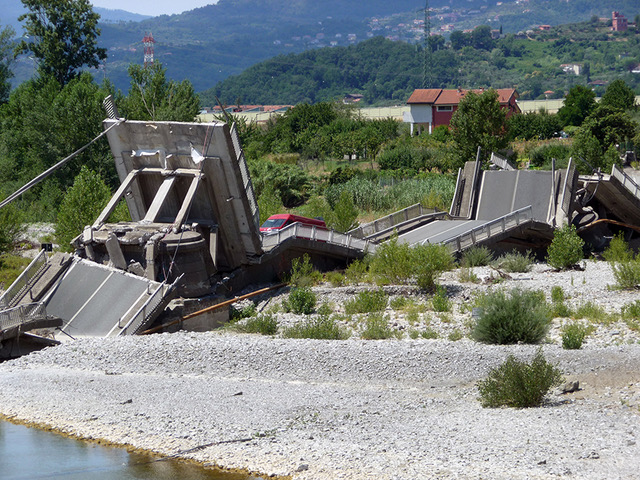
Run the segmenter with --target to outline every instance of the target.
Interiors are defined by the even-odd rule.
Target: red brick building
[[[485,89],[473,90],[451,89],[416,89],[407,101],[411,111],[403,113],[403,122],[411,124],[411,135],[417,129],[418,133],[427,129],[430,134],[435,127],[441,125],[449,125],[450,121],[460,102],[469,91],[481,95]],[[507,116],[522,112],[516,102],[518,95],[516,89],[496,89],[501,107],[507,109]]]
[[[628,22],[626,18],[617,11],[612,11],[612,31],[626,31],[628,27]]]

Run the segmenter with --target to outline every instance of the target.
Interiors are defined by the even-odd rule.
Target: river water
[[[122,480],[139,479],[172,480],[261,480],[255,477],[216,471],[195,465],[172,460],[165,460],[144,454],[130,453],[121,448],[107,447],[74,439],[37,429],[0,421],[0,476],[1,480],[54,479],[84,480],[89,478],[93,480]]]

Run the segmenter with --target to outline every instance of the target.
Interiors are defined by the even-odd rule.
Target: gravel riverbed
[[[0,414],[13,420],[32,422],[84,438],[101,440],[259,474],[300,479],[552,479],[640,479],[640,334],[620,320],[595,323],[581,350],[562,350],[559,331],[564,319],[555,319],[543,355],[562,370],[567,380],[580,381],[580,390],[566,394],[552,391],[543,407],[527,409],[482,409],[475,384],[510,354],[529,359],[539,347],[528,345],[493,346],[480,344],[465,337],[471,322],[470,303],[479,290],[516,287],[541,289],[548,295],[552,285],[562,285],[573,308],[591,300],[610,313],[639,298],[637,293],[609,289],[613,281],[608,264],[588,261],[584,271],[553,272],[545,265],[536,265],[533,271],[494,284],[491,269],[475,269],[477,276],[491,285],[460,283],[454,271],[440,278],[454,304],[447,316],[426,309],[410,319],[406,312],[386,310],[391,325],[403,335],[398,339],[371,341],[359,339],[357,318],[343,321],[354,333],[347,341],[298,340],[236,333],[229,330],[200,333],[187,332],[107,339],[82,339],[0,364]],[[331,288],[326,285],[314,290],[339,313],[349,297],[370,286]],[[409,296],[419,303],[426,298],[408,287],[387,287],[390,297]],[[440,335],[437,339],[411,338],[408,332],[429,327]],[[303,320],[291,314],[275,313],[282,328]],[[287,296],[284,291],[257,306],[266,311]],[[460,341],[447,339],[453,328],[464,334]]]

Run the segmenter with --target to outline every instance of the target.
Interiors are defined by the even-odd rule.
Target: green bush
[[[617,287],[623,289],[634,289],[640,285],[640,258],[637,257],[633,260],[611,263],[611,266]]]
[[[437,332],[431,328],[427,327],[425,330],[420,333],[421,337],[425,339],[435,339],[439,338],[439,336]]]
[[[271,315],[265,314],[249,318],[244,325],[237,328],[247,333],[259,333],[263,335],[273,335],[277,332],[278,326],[277,320]]]
[[[621,310],[622,317],[627,325],[630,329],[636,331],[640,331],[640,300],[637,300],[632,303],[624,305]]]
[[[251,303],[251,304],[243,308],[239,309],[232,305],[230,306],[229,311],[229,316],[231,321],[236,321],[238,320],[255,316],[257,312],[255,304]]]
[[[517,252],[513,252],[505,254],[498,259],[497,262],[498,267],[510,273],[524,273],[530,271],[534,260],[529,251],[524,254]]]
[[[459,329],[455,329],[455,330],[451,332],[448,336],[448,340],[453,341],[457,341],[462,339],[463,338],[463,334],[462,333]]]
[[[565,326],[562,330],[562,345],[563,349],[567,349],[571,350],[576,349],[580,349],[588,331],[586,327],[579,323],[572,323]]]
[[[96,173],[83,166],[71,187],[66,191],[58,212],[57,223],[55,229],[57,241],[63,251],[71,251],[71,241],[83,231],[84,227],[93,223],[107,203],[111,196],[109,189],[100,176]]]
[[[546,361],[540,348],[530,363],[518,360],[511,354],[501,366],[490,371],[487,378],[478,382],[477,386],[479,391],[481,406],[493,408],[504,406],[516,408],[526,408],[540,406],[550,389],[561,384],[564,379],[559,369]]]
[[[405,284],[412,278],[414,267],[411,248],[408,244],[400,243],[395,235],[388,241],[379,245],[371,259],[369,267],[369,274],[373,281],[378,285],[397,284]]]
[[[435,281],[442,272],[452,269],[454,265],[454,261],[451,251],[447,245],[441,244],[428,244],[424,245],[417,245],[412,248],[412,255],[413,265],[417,284],[422,290],[431,291],[436,287]]]
[[[460,265],[465,268],[470,268],[489,265],[493,260],[493,253],[485,246],[474,246],[463,252],[461,260]]]
[[[287,338],[305,338],[314,339],[337,340],[342,340],[349,337],[348,333],[339,327],[333,316],[325,315],[320,315],[314,318],[308,318],[302,323],[284,330],[283,336]]]
[[[368,291],[363,291],[358,293],[355,299],[347,301],[345,304],[345,313],[349,315],[353,314],[362,313],[376,312],[384,310],[387,306],[388,296],[383,290],[379,289],[380,290]]]
[[[22,219],[23,216],[21,211],[11,203],[0,209],[0,255],[12,250],[19,237],[24,230],[24,225]]]
[[[344,274],[334,271],[330,271],[332,272],[327,272],[325,275],[325,280],[330,283],[333,287],[339,287],[343,285],[344,285],[346,279]]]
[[[630,249],[621,232],[612,238],[608,246],[602,254],[605,260],[609,262],[627,262],[633,260],[633,253]]]
[[[561,286],[554,286],[551,290],[551,298],[552,302],[551,306],[552,312],[553,317],[564,317],[562,318],[570,317],[572,314],[571,309],[564,303],[565,297],[564,291]]]
[[[322,275],[319,271],[315,270],[311,263],[309,255],[305,253],[302,258],[296,258],[292,260],[292,266],[289,283],[297,287],[309,287],[318,284],[322,281]]]
[[[552,267],[558,270],[567,269],[577,264],[583,257],[583,251],[584,241],[578,235],[574,225],[562,227],[554,232],[553,240],[547,250],[547,263]]]
[[[435,294],[431,299],[434,311],[439,312],[447,312],[451,311],[451,302],[448,298],[446,288],[442,287],[438,287]]]
[[[316,303],[316,296],[309,287],[298,287],[293,289],[292,289],[284,306],[286,311],[295,313],[296,314],[309,314],[314,311]]]
[[[478,305],[482,311],[473,328],[472,338],[483,343],[496,344],[514,344],[519,342],[533,344],[540,343],[548,332],[552,318],[550,310],[544,298],[544,294],[539,291],[525,291],[514,289],[507,295],[501,291],[492,292],[480,298]]]
[[[389,326],[387,317],[386,317],[381,313],[370,313],[365,320],[365,327],[361,333],[361,338],[368,340],[374,340],[387,339],[393,337],[394,333]]]
[[[357,284],[363,282],[367,274],[368,266],[367,262],[363,260],[356,259],[350,263],[345,271],[345,282],[349,284]]]

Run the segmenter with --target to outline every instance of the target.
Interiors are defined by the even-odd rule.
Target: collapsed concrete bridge
[[[76,253],[47,256],[44,252],[31,264],[21,279],[0,297],[0,311],[36,302],[48,317],[59,319],[61,331],[68,337],[125,335],[138,333],[149,327],[171,305],[180,304],[177,315],[185,312],[190,298],[195,306],[213,304],[249,285],[274,280],[290,270],[292,260],[307,253],[318,268],[326,270],[339,267],[376,249],[376,245],[394,235],[407,244],[445,243],[458,253],[474,245],[487,245],[500,252],[517,248],[543,251],[550,242],[555,229],[570,222],[579,225],[594,246],[604,245],[614,229],[625,228],[630,232],[640,224],[640,187],[617,166],[610,175],[579,176],[571,162],[567,168],[548,171],[518,171],[501,158],[492,157],[498,169],[482,170],[480,162],[469,162],[460,170],[450,212],[440,212],[415,205],[344,233],[295,224],[269,236],[260,234],[258,205],[236,129],[224,123],[143,122],[108,119],[103,122],[121,184],[98,218],[73,241]],[[130,222],[108,222],[116,206],[124,200],[132,217]],[[0,313],[0,334],[15,326],[15,318],[9,328]],[[34,321],[26,315],[23,322]]]

